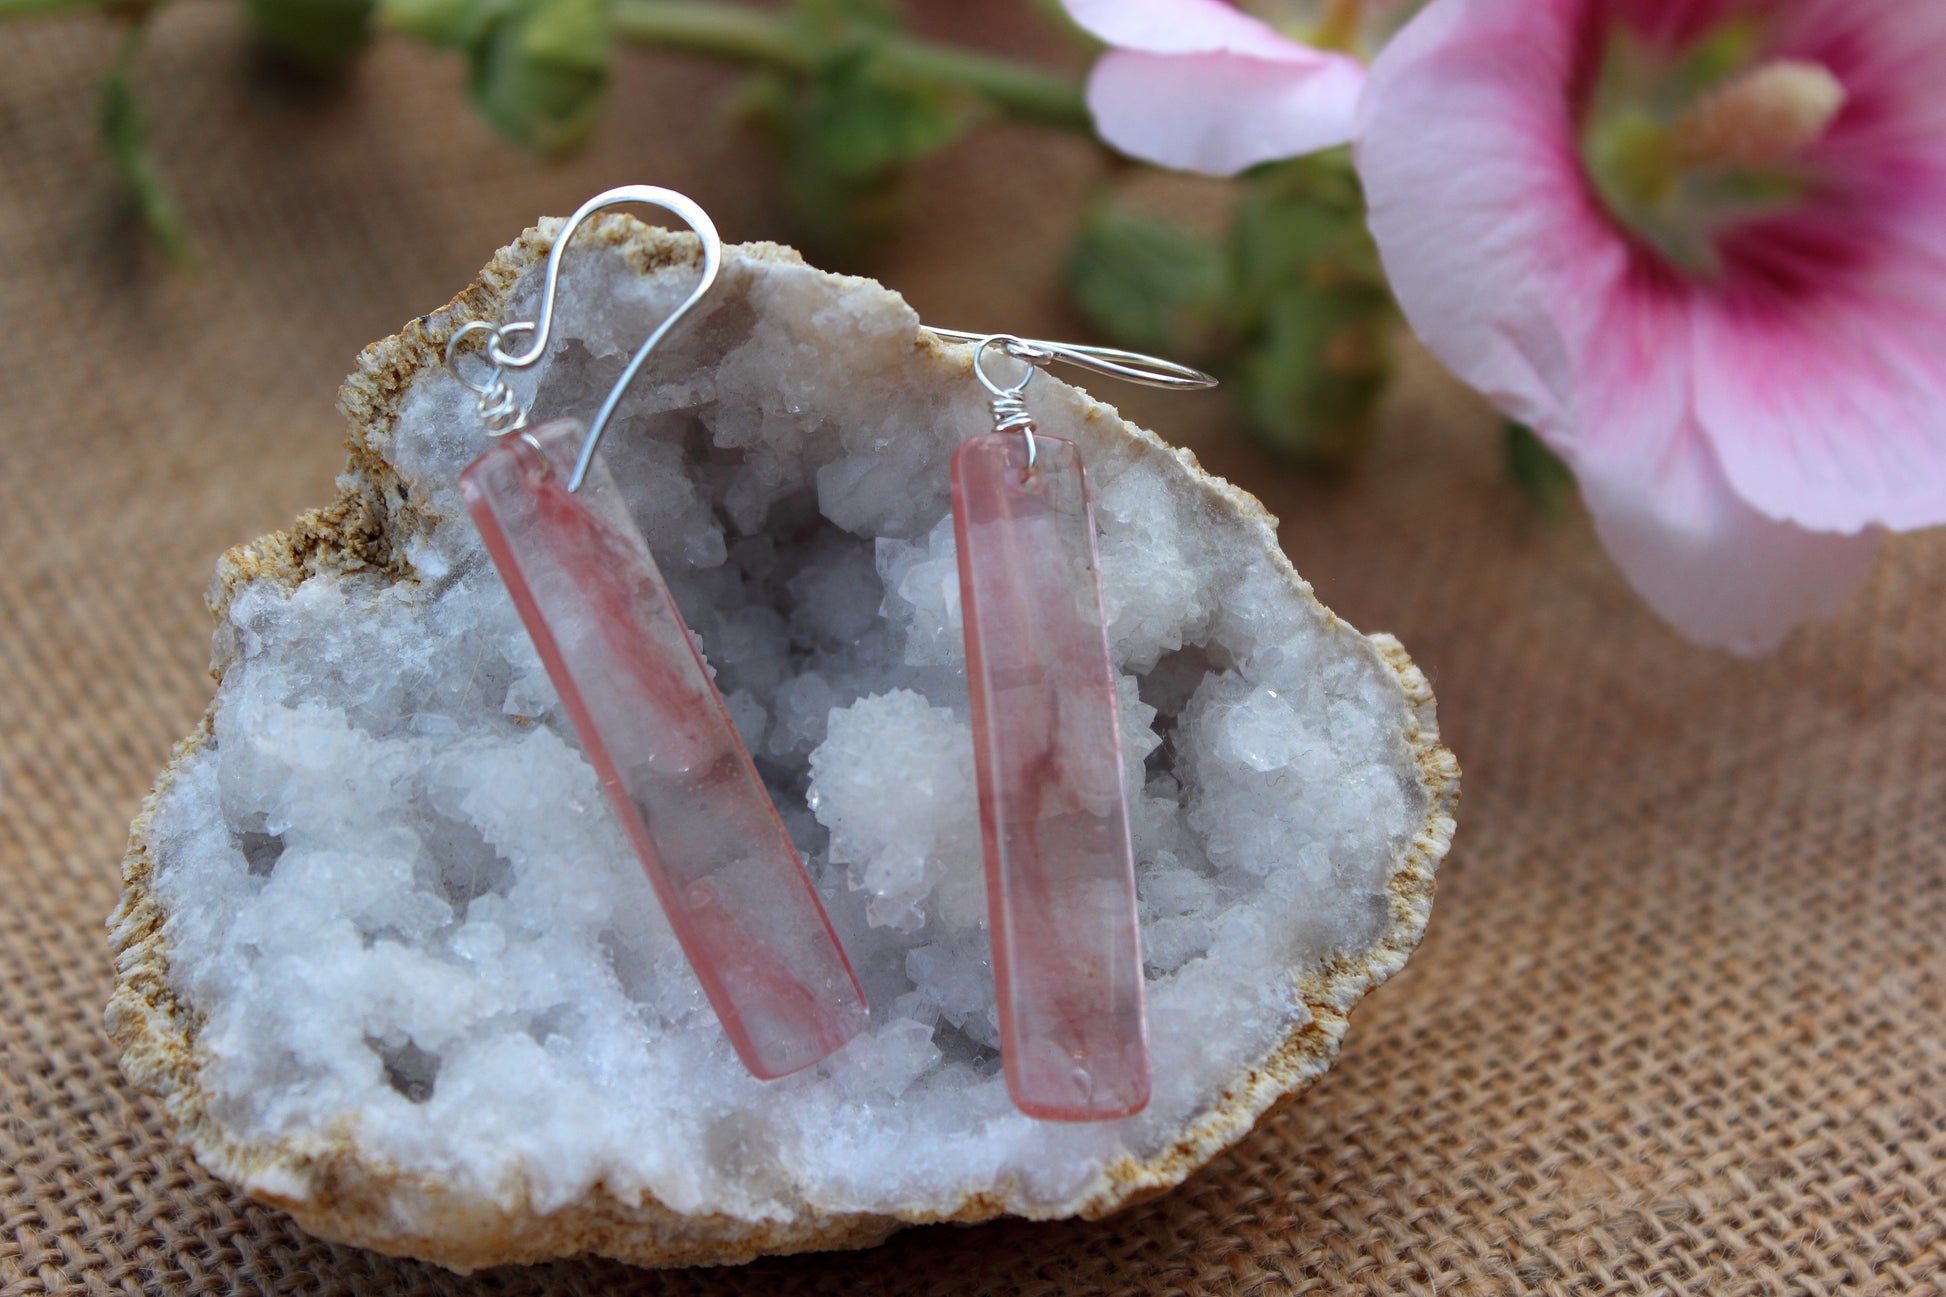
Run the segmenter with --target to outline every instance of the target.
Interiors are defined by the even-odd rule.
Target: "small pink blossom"
[[[1835,610],[1864,572],[1880,531],[1946,524],[1946,2],[1920,0],[1434,0],[1377,59],[1361,108],[1357,158],[1391,285],[1415,329],[1450,368],[1548,441],[1574,468],[1604,543],[1649,604],[1695,640],[1741,652],[1768,651],[1804,618]]]
[[[1096,64],[1088,81],[1087,100],[1101,138],[1125,153],[1169,168],[1228,176],[1258,163],[1322,150],[1350,141],[1365,65],[1350,53],[1315,48],[1223,0],[1064,0],[1074,21],[1112,47]]]

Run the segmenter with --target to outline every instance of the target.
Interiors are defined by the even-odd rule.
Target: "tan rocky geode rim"
[[[119,977],[105,1017],[128,1078],[160,1100],[184,1142],[212,1172],[292,1214],[305,1228],[322,1236],[461,1269],[595,1253],[642,1265],[736,1264],[762,1255],[874,1245],[907,1224],[989,1221],[1005,1209],[992,1195],[969,1195],[952,1212],[936,1215],[833,1214],[805,1205],[786,1221],[753,1222],[722,1215],[684,1216],[648,1198],[638,1205],[616,1199],[599,1184],[578,1202],[544,1216],[502,1206],[370,1156],[350,1125],[275,1142],[239,1138],[217,1119],[198,1080],[200,1013],[171,990],[163,908],[154,888],[153,813],[183,762],[211,738],[214,704],[197,729],[180,743],[131,828],[121,901],[111,921]],[[1439,742],[1431,687],[1395,639],[1360,636],[1394,674],[1407,704],[1406,734],[1426,797],[1426,820],[1389,872],[1389,919],[1379,938],[1359,957],[1338,959],[1303,976],[1300,992],[1312,1016],[1253,1070],[1243,1074],[1167,1149],[1147,1162],[1127,1159],[1110,1168],[1105,1187],[1045,1214],[1095,1218],[1172,1187],[1245,1134],[1275,1105],[1306,1090],[1336,1059],[1353,1005],[1403,966],[1430,919],[1435,869],[1451,842],[1459,780],[1457,761]],[[271,534],[229,551],[218,564],[209,603],[219,619],[238,587],[264,579],[291,588],[320,573],[357,571],[413,581],[404,543],[431,523],[377,449],[390,439],[402,397],[416,374],[438,364],[446,337],[464,319],[499,319],[517,281],[545,258],[561,222],[548,220],[496,254],[476,282],[445,308],[364,350],[340,397],[350,421],[350,460],[336,500]],[[1275,543],[1275,521],[1252,496],[1202,471],[1194,458],[1095,403],[1087,417],[1107,420],[1141,458],[1165,456],[1222,510],[1259,523],[1272,560],[1335,634],[1359,634],[1322,607]],[[639,272],[700,260],[697,242],[617,215],[593,220],[578,239],[620,248]],[[913,362],[968,372],[971,351],[919,334]],[[802,265],[794,250],[761,242],[726,249],[726,258]],[[410,1225],[390,1206],[397,1199],[413,1203]]]

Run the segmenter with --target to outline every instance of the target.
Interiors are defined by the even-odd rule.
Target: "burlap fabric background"
[[[191,272],[165,270],[114,212],[115,183],[95,160],[93,92],[113,39],[90,21],[0,27],[0,996],[0,1293],[502,1293],[1934,1293],[1946,1291],[1946,651],[1946,538],[1895,541],[1841,623],[1810,629],[1774,660],[1747,665],[1684,646],[1637,605],[1577,517],[1544,521],[1504,484],[1485,424],[1403,408],[1364,467],[1329,487],[1295,479],[1219,432],[1214,407],[1187,400],[1127,403],[1282,514],[1286,547],[1326,601],[1360,626],[1397,632],[1436,683],[1446,735],[1467,771],[1459,844],[1443,876],[1431,934],[1409,969],[1358,1013],[1344,1057],[1323,1083],[1177,1192],[1102,1223],[913,1231],[872,1252],[667,1274],[575,1262],[468,1278],[314,1240],[203,1174],[122,1078],[99,1022],[112,977],[104,936],[126,824],[169,748],[207,702],[205,581],[216,554],[325,498],[341,452],[332,396],[357,347],[444,300],[523,225],[613,183],[648,180],[686,189],[712,209],[731,239],[777,235],[761,156],[709,116],[724,76],[688,63],[628,58],[596,150],[561,169],[538,169],[490,138],[462,107],[455,64],[411,47],[381,47],[341,85],[280,86],[245,53],[229,5],[189,2],[166,10],[141,78],[202,259]],[[925,167],[910,232],[876,269],[935,322],[1071,332],[1052,279],[1067,230],[1104,165],[1086,145],[1029,131],[996,131]],[[990,5],[927,19],[986,32]]]

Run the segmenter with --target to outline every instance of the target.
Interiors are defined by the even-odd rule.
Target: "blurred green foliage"
[[[1163,354],[1202,353],[1226,286],[1224,255],[1216,243],[1183,226],[1151,218],[1109,201],[1096,204],[1086,218],[1067,262],[1066,277],[1071,300],[1089,319],[1126,347]]]
[[[1223,306],[1233,345],[1235,396],[1251,429],[1273,450],[1295,459],[1324,464],[1344,464],[1362,448],[1394,365],[1390,340],[1398,317],[1365,222],[1362,194],[1346,150],[1258,168],[1246,180],[1229,238],[1230,290]]]
[[[735,108],[774,146],[794,238],[825,263],[852,263],[894,231],[911,165],[951,145],[986,114],[1090,132],[1079,83],[1072,76],[911,37],[897,0],[788,0],[773,6],[693,0],[240,0],[262,43],[302,66],[329,67],[355,54],[379,27],[459,52],[477,110],[503,135],[543,155],[558,155],[584,142],[599,118],[620,41],[726,61],[750,72]],[[1212,235],[1142,214],[1110,192],[1088,212],[1065,270],[1073,302],[1098,329],[1121,345],[1195,362],[1219,375],[1244,426],[1270,450],[1295,462],[1331,467],[1351,460],[1366,442],[1393,369],[1399,318],[1366,226],[1363,196],[1347,150],[1257,167],[1238,181],[1227,230]],[[138,0],[122,12],[132,27],[100,100],[103,141],[152,231],[173,257],[186,256],[183,229],[148,145],[130,77],[148,4]],[[1531,433],[1508,429],[1509,474],[1538,505],[1553,512],[1572,484],[1572,476]],[[1051,19],[1065,20],[1056,0],[1039,0]]]
[[[258,39],[275,52],[301,66],[320,70],[332,68],[357,52],[370,37],[375,0],[244,0],[244,7]]]
[[[468,50],[469,87],[475,102],[487,120],[509,137],[543,154],[558,155],[580,145],[594,129],[609,80],[610,37],[604,0],[514,0]]]
[[[115,64],[99,95],[99,118],[104,151],[122,177],[144,224],[169,259],[180,264],[190,261],[190,249],[178,211],[148,145],[145,122],[131,84],[132,69],[141,47],[145,14],[137,18],[123,39]]]
[[[469,92],[480,114],[502,135],[545,156],[558,156],[582,144],[596,126],[609,81],[613,43],[608,0],[382,0],[381,12],[386,26],[465,53]]]
[[[1572,470],[1533,430],[1521,423],[1509,420],[1504,425],[1504,459],[1509,478],[1527,499],[1541,512],[1551,517],[1562,512],[1577,483]]]
[[[1121,345],[1195,359],[1221,378],[1251,433],[1272,451],[1289,459],[1319,465],[1343,464],[1362,447],[1394,363],[1390,343],[1398,317],[1363,220],[1362,198],[1347,155],[1338,152],[1260,167],[1245,177],[1226,236],[1219,242],[1183,227],[1139,216],[1108,200],[1085,223],[1066,268],[1072,298],[1089,319]]]
[[[802,240],[827,257],[852,258],[888,234],[900,216],[906,165],[951,143],[967,125],[971,105],[967,95],[886,65],[885,42],[901,30],[896,8],[879,0],[800,0],[794,9],[794,30],[805,59],[803,70],[768,70],[754,77],[742,105],[746,115],[772,142],[780,157],[784,196]]]

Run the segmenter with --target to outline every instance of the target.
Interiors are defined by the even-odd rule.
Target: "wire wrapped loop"
[[[478,397],[476,411],[491,435],[500,436],[525,428],[529,417],[504,377],[508,370],[524,370],[536,364],[546,352],[554,323],[563,257],[574,233],[597,211],[622,203],[639,203],[664,209],[687,222],[702,244],[703,262],[701,279],[683,302],[661,322],[635,352],[591,421],[567,490],[578,490],[590,467],[600,441],[634,377],[665,336],[706,295],[719,273],[722,257],[721,237],[703,209],[684,195],[654,186],[624,186],[601,192],[581,205],[560,229],[549,252],[538,320],[493,325],[483,321],[470,321],[450,337],[445,352],[447,368]],[[489,335],[485,351],[491,368],[483,382],[474,382],[456,369],[456,344],[477,331]],[[532,334],[525,351],[514,352],[506,343],[514,334]]]
[[[449,338],[444,350],[444,365],[459,382],[476,395],[475,412],[491,436],[498,437],[520,431],[528,425],[528,412],[507,380],[505,366],[494,362],[483,380],[476,381],[461,370],[458,363],[457,345],[475,333],[491,334],[487,349],[489,355],[502,354],[504,341],[510,334],[532,330],[532,324],[518,322],[497,326],[481,321],[473,321],[464,325]]]
[[[1041,350],[1012,335],[991,335],[982,339],[976,349],[974,364],[976,376],[991,394],[990,407],[994,421],[994,431],[1001,433],[1017,431],[1025,436],[1028,471],[1033,469],[1037,459],[1036,424],[1026,405],[1024,392],[1038,370],[1037,364],[1047,358]],[[1027,362],[1025,372],[1017,384],[1002,388],[985,372],[984,361],[987,348],[998,343],[1010,355]]]

